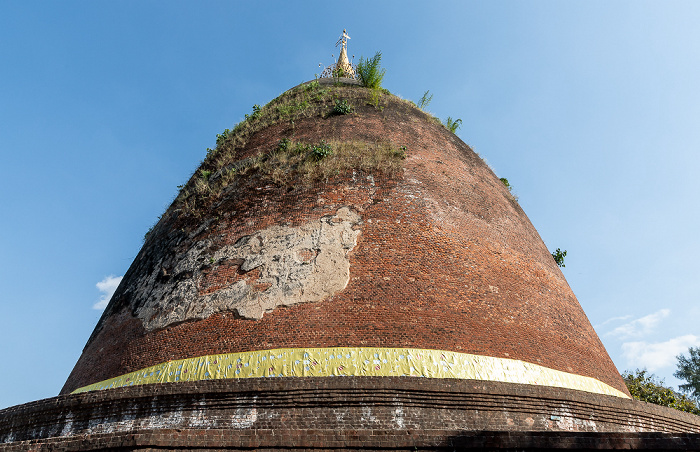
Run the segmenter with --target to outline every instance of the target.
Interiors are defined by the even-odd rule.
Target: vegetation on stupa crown
[[[462,120],[460,119],[454,119],[451,117],[449,115],[444,124],[452,133],[456,133],[457,129],[461,126]]]
[[[238,178],[252,174],[277,184],[308,183],[337,176],[354,168],[368,173],[379,172],[392,176],[397,175],[407,150],[403,144],[386,142],[371,143],[356,141],[343,142],[335,141],[308,143],[287,139],[287,145],[279,145],[257,155],[244,158],[239,157],[251,136],[271,125],[286,122],[294,129],[295,121],[306,118],[356,114],[360,107],[370,106],[382,112],[389,104],[389,100],[407,103],[423,111],[433,98],[426,90],[418,105],[411,101],[406,101],[395,96],[380,86],[386,70],[380,68],[381,53],[377,53],[372,59],[362,60],[357,74],[365,87],[343,83],[339,78],[333,83],[321,83],[317,80],[299,86],[287,91],[263,106],[255,105],[243,121],[217,135],[215,148],[207,150],[207,154],[201,165],[185,185],[178,186],[179,192],[173,204],[174,212],[188,216],[198,217]],[[426,113],[437,124],[445,126],[440,119]],[[456,131],[455,122],[448,117],[451,131]],[[145,241],[150,234],[152,228],[144,236]]]
[[[276,184],[288,185],[301,183],[306,184],[344,174],[349,170],[355,169],[370,173],[379,172],[392,176],[398,174],[407,149],[401,143],[349,141],[344,142],[331,140],[314,142],[293,141],[293,133],[279,143],[273,144],[267,151],[243,158],[239,157],[252,135],[274,124],[287,123],[294,130],[295,123],[302,119],[315,117],[326,118],[335,115],[357,115],[360,108],[370,106],[382,112],[391,100],[405,102],[384,89],[370,89],[340,82],[322,83],[316,80],[287,91],[264,106],[255,105],[250,113],[232,129],[227,129],[217,136],[215,149],[207,149],[207,155],[200,167],[185,185],[177,187],[181,190],[174,203],[176,210],[187,215],[199,215],[204,207],[221,196],[222,192],[238,178],[253,175]]]
[[[381,52],[376,52],[373,57],[366,60],[361,56],[357,68],[358,77],[363,86],[372,89],[377,89],[381,88],[381,84],[386,73],[386,69],[381,69]]]
[[[417,104],[417,107],[422,110],[426,110],[426,109],[432,101],[433,97],[433,93],[431,95],[429,90],[426,90],[421,98]]]

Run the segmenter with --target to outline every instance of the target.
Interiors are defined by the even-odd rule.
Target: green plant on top
[[[303,85],[303,89],[307,91],[312,91],[320,88],[320,83],[317,81],[319,80],[315,80]]]
[[[320,160],[332,154],[332,150],[331,146],[322,140],[320,144],[312,146],[312,153],[316,160]]]
[[[381,52],[377,52],[372,58],[365,60],[362,56],[357,66],[357,72],[363,86],[373,89],[380,89],[380,88],[387,69],[380,69],[381,56]]]
[[[217,134],[216,143],[217,147],[221,145],[232,135],[232,131],[228,129],[225,129],[221,134]],[[208,148],[207,152],[209,153],[210,151]]]
[[[429,90],[426,90],[426,91],[418,102],[417,107],[423,110],[428,107],[428,106],[431,102],[433,98],[433,94],[429,94]]]
[[[513,199],[517,202],[518,198],[513,192],[513,188],[509,182],[507,178],[500,178],[500,181],[505,185]]]
[[[348,74],[346,72],[343,67],[339,66],[335,66],[337,67],[333,70],[332,76],[335,78],[340,78],[347,77]]]
[[[291,141],[287,138],[285,137],[279,141],[277,149],[278,152],[287,152],[291,144]]]
[[[232,168],[222,169],[221,176],[218,181],[219,183],[219,188],[223,189],[225,187],[229,185],[235,178],[238,170],[234,167],[230,167]]]
[[[309,103],[305,100],[297,102],[293,102],[279,105],[276,107],[277,111],[281,117],[285,118],[286,117],[292,116],[297,112],[303,111],[309,107]]]
[[[151,235],[156,226],[163,216],[164,214],[158,216],[157,220],[153,223],[144,235],[143,238],[143,243],[145,243]]]
[[[248,120],[254,120],[260,117],[261,115],[261,109],[260,105],[256,104],[253,107],[253,112],[249,115],[250,114],[245,114],[245,119]]]
[[[448,117],[444,124],[452,133],[456,133],[456,130],[461,126],[462,120],[460,119],[454,119],[448,116]]]
[[[564,260],[567,254],[566,250],[562,251],[558,247],[555,252],[552,253],[552,256],[556,264],[560,267],[565,267]]]
[[[155,224],[153,224],[147,231],[144,235],[143,238],[143,242],[144,244],[152,233],[155,227]]]
[[[206,173],[198,169],[186,184],[178,187],[180,191],[175,201],[175,209],[185,216],[199,217],[238,179],[251,172],[277,183],[285,184],[289,181],[309,181],[332,177],[351,169],[397,175],[406,152],[387,143],[371,144],[332,141],[315,145],[282,140],[271,147],[269,151],[260,155],[243,157],[242,151],[253,134],[273,124],[285,122],[290,126],[291,134],[295,133],[295,123],[304,118],[327,117],[329,111],[345,114],[366,103],[380,110],[390,105],[389,92],[381,87],[368,90],[349,85],[332,87],[318,81],[312,81],[289,90],[262,106],[256,104],[248,115],[231,129],[216,135],[216,148],[208,150],[202,167]],[[362,62],[365,67],[371,69],[381,77],[385,72],[378,67],[380,53],[374,59]]]
[[[283,140],[279,143],[286,143],[282,146],[278,145],[272,152],[262,154],[247,166],[241,168],[241,175],[251,173],[280,185],[289,186],[323,180],[353,171],[360,171],[372,174],[381,173],[391,177],[401,174],[402,161],[406,152],[404,145],[398,148],[387,142],[370,143],[355,141],[323,141],[313,144]]]
[[[335,101],[335,105],[333,111],[334,114],[342,115],[349,114],[353,112],[353,107],[349,104],[347,100],[343,99],[343,100],[338,99]]]
[[[381,90],[374,89],[370,91],[370,96],[369,100],[366,104],[373,106],[377,109],[383,112],[384,106],[380,106],[381,96]]]

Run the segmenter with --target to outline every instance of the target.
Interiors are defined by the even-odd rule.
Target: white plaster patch
[[[405,428],[404,417],[403,407],[401,406],[397,406],[393,412],[392,415],[394,423],[397,425],[398,429],[403,429]]]
[[[15,434],[12,430],[12,432],[10,432],[5,436],[1,442],[4,443],[9,443],[14,442],[15,438]]]
[[[106,418],[92,419],[88,422],[87,432],[90,434],[101,434],[119,432],[132,430],[135,422],[135,415],[131,414],[127,414],[117,421],[118,420]]]
[[[554,412],[550,417],[550,428],[555,430],[576,431],[597,431],[597,426],[595,422],[591,420],[581,419],[574,416],[568,407],[562,406],[557,409]]]
[[[320,301],[345,288],[349,280],[349,252],[357,245],[361,215],[344,206],[334,214],[297,227],[273,226],[240,238],[235,244],[219,246],[210,239],[197,242],[186,252],[165,264],[159,265],[135,283],[132,304],[147,330],[159,329],[183,321],[206,318],[217,312],[233,311],[244,318],[258,319],[279,306],[289,306],[299,303]],[[235,281],[210,290],[201,291],[209,273],[217,271],[218,266],[237,261],[237,271],[242,277]]]
[[[347,414],[345,410],[337,409],[337,408],[333,410],[333,411],[336,417],[336,422],[337,420],[338,425],[343,425],[345,421],[346,414]]]
[[[59,436],[63,437],[66,436],[70,435],[72,433],[73,421],[73,417],[74,419],[72,412],[68,412],[66,415],[64,422],[64,426]]]
[[[362,408],[361,421],[365,423],[373,423],[377,422],[377,418],[373,415],[372,410],[370,406],[363,406]]]
[[[204,398],[195,404],[198,408],[193,409],[187,420],[189,427],[198,428],[210,428],[216,423],[216,419],[210,419],[207,415],[207,404]]]
[[[258,412],[256,407],[255,407],[245,409],[243,408],[237,408],[235,413],[232,417],[231,423],[231,427],[241,429],[249,428],[257,421],[258,417]]]

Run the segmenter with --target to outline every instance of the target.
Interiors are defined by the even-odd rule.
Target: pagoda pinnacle
[[[351,39],[345,28],[342,34],[336,43],[336,47],[340,45],[341,49],[337,62],[326,68],[322,73],[320,77],[323,78],[338,77],[342,77],[355,79],[356,75],[355,68],[347,56],[347,40]]]

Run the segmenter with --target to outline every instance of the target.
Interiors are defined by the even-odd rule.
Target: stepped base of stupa
[[[330,450],[606,450],[615,449],[684,450],[700,448],[700,417],[670,409],[629,399],[558,388],[487,381],[400,377],[281,377],[198,381],[173,384],[151,384],[60,396],[0,410],[0,451],[49,450]]]

